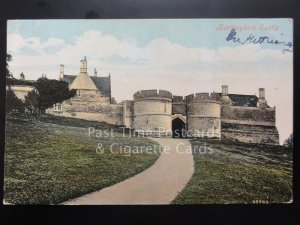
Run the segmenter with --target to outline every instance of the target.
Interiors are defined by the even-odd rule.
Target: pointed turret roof
[[[70,87],[70,89],[77,89],[94,90],[98,90],[96,86],[87,73],[80,73],[75,79],[72,83]]]

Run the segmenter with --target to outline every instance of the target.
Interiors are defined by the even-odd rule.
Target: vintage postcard
[[[9,20],[7,24],[5,152],[4,170],[4,204],[123,205],[200,204],[262,204],[293,203],[293,20],[288,18],[276,19],[160,19],[50,20]]]

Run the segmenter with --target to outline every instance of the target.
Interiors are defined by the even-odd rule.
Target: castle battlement
[[[153,89],[155,90],[142,90],[135,93],[133,97],[135,101],[138,100],[150,99],[152,98],[159,99],[159,98],[163,99],[167,99],[172,100],[172,93],[168,91],[164,90],[159,90]]]
[[[186,100],[184,96],[177,96],[173,95],[173,100],[172,98],[173,102],[174,103],[185,103]]]
[[[191,94],[187,96],[186,97],[186,102],[189,103],[193,103],[209,101],[219,102],[220,100],[220,96],[216,93],[210,93],[204,92],[202,93]]]

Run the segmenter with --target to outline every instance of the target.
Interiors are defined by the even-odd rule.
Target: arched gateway
[[[180,114],[174,114],[176,115],[172,115],[172,137],[175,138],[181,138],[185,136],[186,126],[186,116],[184,116]]]

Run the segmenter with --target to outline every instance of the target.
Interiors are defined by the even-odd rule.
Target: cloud
[[[281,50],[265,49],[259,45],[249,44],[232,47],[227,46],[216,49],[199,47],[197,48],[191,48],[172,42],[165,38],[160,38],[154,39],[142,47],[138,46],[135,40],[122,40],[118,39],[112,35],[105,35],[98,31],[90,30],[75,38],[73,42],[67,43],[62,39],[51,37],[44,41],[37,37],[23,38],[20,34],[14,33],[8,35],[8,50],[13,56],[13,60],[10,64],[12,72],[18,74],[21,72],[31,75],[34,80],[40,76],[43,66],[47,72],[49,77],[57,78],[59,64],[65,64],[67,73],[78,73],[79,69],[79,61],[83,56],[87,56],[88,60],[88,66],[90,71],[97,67],[99,72],[102,70],[111,71],[116,71],[121,74],[135,73],[138,77],[150,72],[154,76],[158,77],[167,74],[172,74],[179,73],[187,76],[193,73],[200,73],[202,78],[216,79],[220,79],[221,74],[239,74],[245,76],[245,70],[250,71],[256,74],[255,70],[266,71],[270,69],[263,64],[267,62],[277,65],[271,69],[282,71],[291,65],[285,62],[292,62],[292,53],[282,54]],[[29,48],[34,54],[28,54],[23,48]]]
[[[204,62],[214,62],[216,51],[205,48],[188,48],[180,44],[172,43],[168,40],[164,38],[159,38],[153,40],[145,47],[143,55],[147,57],[150,63],[157,65],[174,65],[190,63],[197,62],[197,63]]]
[[[22,67],[22,71],[31,74],[35,79],[40,75],[40,71],[37,75],[37,68],[44,68],[50,71],[49,77],[57,78],[57,69],[59,64],[65,64],[67,70],[73,73],[77,73],[79,69],[79,61],[83,56],[87,56],[89,69],[95,67],[102,69],[118,71],[120,73],[126,73],[133,72],[142,75],[149,71],[155,76],[159,74],[179,72],[183,74],[188,74],[200,72],[203,74],[209,74],[214,77],[221,73],[232,72],[236,75],[236,70],[243,74],[246,67],[253,66],[260,70],[265,69],[263,63],[269,61],[276,61],[276,67],[286,67],[286,62],[292,62],[292,53],[282,54],[281,50],[265,49],[259,45],[249,44],[232,47],[227,46],[216,49],[210,48],[191,48],[172,42],[165,38],[160,38],[154,39],[142,47],[138,46],[135,40],[122,40],[118,39],[112,35],[105,35],[98,31],[90,30],[75,38],[73,42],[67,43],[62,39],[51,37],[44,41],[37,37],[24,38],[20,34],[14,33],[8,35],[8,52],[13,55],[13,60],[10,64],[12,72],[19,73]],[[31,55],[25,50],[31,49]]]
[[[56,46],[60,46],[64,45],[64,40],[62,39],[60,39],[52,37],[50,38],[43,44],[42,48],[44,48]]]
[[[41,55],[47,59],[40,63],[48,65],[52,58],[57,58],[63,63],[73,64],[85,55],[89,58],[107,62],[114,64],[114,58],[119,57],[131,63],[143,64],[147,67],[167,68],[175,66],[207,63],[230,62],[243,63],[256,61],[268,58],[272,58],[278,60],[290,60],[293,54],[282,54],[281,50],[267,49],[263,49],[260,45],[250,44],[242,45],[234,47],[222,47],[218,49],[200,48],[191,48],[172,42],[165,38],[158,38],[151,41],[144,47],[138,47],[135,40],[120,40],[111,35],[105,35],[98,31],[92,30],[86,32],[81,36],[76,37],[73,43],[66,44],[63,39],[52,37],[43,42],[37,37],[24,38],[19,34],[8,34],[8,51],[16,54],[14,58],[21,57],[32,57],[22,53],[22,49],[27,48],[35,51],[36,55]],[[45,50],[57,47],[55,52],[49,52]]]
[[[20,34],[14,33],[13,34],[9,34],[7,37],[7,46],[8,52],[19,54],[22,49],[27,48],[31,49],[37,52],[37,53],[41,53],[43,52],[45,48],[57,46],[62,46],[64,45],[64,41],[65,40],[52,37],[48,39],[44,42],[42,43],[40,39],[41,38],[35,37],[23,38]]]
[[[12,33],[14,34],[9,34],[7,37],[7,48],[9,52],[16,52],[16,53],[23,48],[26,47],[27,43],[26,42],[20,34]]]
[[[137,47],[135,42],[127,40],[119,40],[115,37],[111,35],[104,35],[98,31],[87,31],[81,36],[76,38],[75,42],[68,45],[58,53],[58,55],[65,56],[71,54],[76,55],[76,57],[82,57],[82,55],[86,55],[95,58],[103,58],[112,56],[117,55],[121,57],[126,58],[132,61],[136,60],[143,57],[143,50]]]

